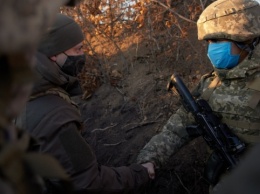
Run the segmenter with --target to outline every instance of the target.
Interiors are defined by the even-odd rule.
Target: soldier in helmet
[[[57,14],[54,24],[49,28],[47,33],[43,37],[38,49],[36,56],[36,70],[38,77],[34,84],[30,98],[23,112],[16,121],[17,125],[27,130],[32,136],[38,140],[33,147],[35,151],[37,151],[50,154],[56,158],[70,176],[74,184],[76,191],[80,193],[132,193],[136,194],[149,182],[149,176],[146,168],[139,164],[133,164],[128,167],[124,166],[116,168],[108,167],[98,164],[95,155],[87,142],[81,135],[82,128],[83,128],[79,109],[76,104],[70,97],[81,94],[81,89],[77,77],[85,63],[85,56],[82,48],[84,36],[80,27],[72,18],[62,14]]]
[[[209,5],[202,13],[197,23],[199,40],[206,40],[208,43],[208,49],[207,54],[214,68],[214,72],[203,77],[193,93],[195,98],[202,98],[207,100],[213,111],[222,118],[222,122],[227,124],[232,131],[248,144],[260,141],[259,131],[260,127],[260,48],[259,44],[260,32],[260,16],[259,18],[260,9],[259,2],[252,0],[218,0]],[[140,152],[137,161],[147,167],[150,177],[155,178],[155,169],[161,167],[166,163],[170,156],[174,154],[183,146],[193,139],[189,136],[185,128],[195,122],[185,110],[184,107],[180,107],[174,115],[172,115],[160,133],[152,138]]]

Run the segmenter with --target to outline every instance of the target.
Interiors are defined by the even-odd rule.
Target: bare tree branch
[[[173,13],[179,17],[180,18],[186,21],[196,24],[196,22],[185,17],[172,10],[171,8],[164,4],[156,0],[150,0],[153,2],[157,3],[169,11]]]

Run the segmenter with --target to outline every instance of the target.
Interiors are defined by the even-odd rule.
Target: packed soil
[[[85,91],[83,99],[79,97],[75,98],[81,109],[85,128],[83,135],[92,147],[95,152],[98,162],[104,165],[116,167],[124,165],[128,165],[135,162],[139,152],[152,137],[160,132],[170,117],[178,108],[181,104],[177,95],[172,93],[168,92],[166,86],[173,72],[179,74],[189,89],[192,90],[200,80],[201,76],[212,71],[212,67],[206,55],[206,51],[207,45],[205,41],[198,41],[196,24],[183,21],[181,27],[186,32],[184,37],[183,33],[176,33],[181,29],[175,26],[170,29],[154,29],[154,34],[147,38],[146,28],[140,27],[137,32],[128,35],[131,38],[120,41],[120,52],[116,52],[107,58],[103,58],[99,56],[88,56],[89,65],[85,70],[85,75],[81,76]],[[156,178],[151,183],[146,193],[149,194],[173,194],[177,193],[182,194],[188,193],[197,194],[207,194],[209,185],[203,177],[203,172],[207,155],[206,145],[203,139],[199,137],[185,146],[177,153],[168,159],[168,163],[161,169],[156,170]],[[113,42],[101,45],[105,48]],[[90,87],[91,83],[94,89]]]

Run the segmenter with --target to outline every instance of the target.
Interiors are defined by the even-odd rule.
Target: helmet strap
[[[249,53],[248,56],[249,61],[252,57],[253,53],[253,52],[255,48],[259,43],[260,41],[260,37],[256,37],[258,38],[254,38],[252,42],[247,44],[239,42],[235,42],[235,43],[239,48],[248,52]]]
[[[248,46],[250,49],[248,57],[249,60],[252,58],[253,52],[255,48],[259,43],[260,39],[259,37],[255,38],[254,38],[252,42],[253,43],[248,44]]]

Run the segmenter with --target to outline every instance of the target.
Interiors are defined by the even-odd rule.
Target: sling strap
[[[207,89],[205,90],[201,96],[201,97],[207,101],[208,101],[210,97],[216,88],[218,86],[222,83],[221,82],[218,76],[217,75],[209,85]]]
[[[255,123],[243,121],[232,120],[223,118],[222,121],[228,125],[229,125],[236,128],[242,128],[255,130],[260,129],[260,123]]]
[[[61,88],[57,87],[56,87],[48,89],[44,92],[36,93],[38,94],[31,95],[29,101],[33,100],[40,97],[50,94],[52,94],[60,97],[66,101],[70,104],[74,106],[80,114],[80,111],[77,104],[73,101],[67,92]]]
[[[254,108],[252,109],[256,108],[256,107],[258,104],[260,100],[260,77],[255,78],[254,80],[247,83],[247,87],[253,90],[254,90],[253,94],[250,100],[249,101],[249,107]]]

